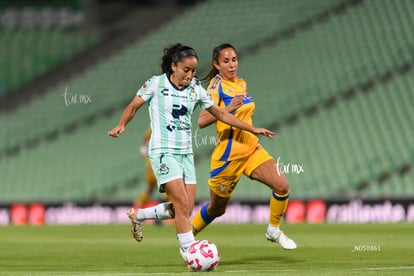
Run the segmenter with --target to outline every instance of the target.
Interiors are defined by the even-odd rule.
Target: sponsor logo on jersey
[[[159,92],[165,96],[168,96],[170,94],[168,93],[169,89],[168,88],[165,88]]]
[[[166,126],[167,130],[171,132],[175,130],[185,130],[187,131],[191,129],[191,125],[186,124],[188,123],[183,122],[180,120],[180,116],[186,115],[188,111],[188,109],[185,105],[179,104],[173,104],[173,109],[171,114],[174,119],[169,125]]]
[[[179,119],[179,117],[184,115],[187,114],[188,110],[186,106],[182,105],[180,105],[174,104],[173,107],[172,116],[174,117],[172,118]]]

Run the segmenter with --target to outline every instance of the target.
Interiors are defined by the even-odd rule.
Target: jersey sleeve
[[[217,78],[213,78],[215,79],[212,79],[207,87],[207,92],[215,103],[218,104],[219,104],[219,93],[218,95],[219,79]]]
[[[215,103],[214,101],[204,88],[201,85],[200,88],[200,105],[202,109],[206,109],[214,105]]]
[[[155,78],[150,78],[140,87],[136,94],[136,95],[141,97],[145,102],[149,101],[153,96],[155,91],[156,90],[152,89],[153,79]]]

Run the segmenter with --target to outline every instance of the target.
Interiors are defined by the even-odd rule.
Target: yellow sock
[[[270,216],[269,221],[270,225],[278,227],[280,226],[282,218],[286,210],[288,202],[289,194],[289,192],[283,195],[276,194],[274,191],[270,200]]]
[[[149,200],[150,196],[148,192],[146,191],[145,191],[141,193],[138,197],[135,202],[136,208],[143,208],[143,207]]]
[[[162,195],[165,202],[170,202],[171,201],[169,197],[166,193],[163,193]]]
[[[212,218],[207,214],[208,203],[207,203],[198,210],[194,216],[191,222],[192,229],[194,236],[198,233],[200,232],[214,220],[214,218]]]

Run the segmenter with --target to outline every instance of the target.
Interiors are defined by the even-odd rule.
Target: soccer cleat
[[[133,236],[133,237],[136,241],[141,242],[143,239],[143,228],[142,228],[144,221],[142,220],[137,220],[135,216],[135,212],[134,208],[130,208],[128,212],[127,213],[128,216],[131,221],[132,225],[131,232]]]
[[[297,248],[297,246],[295,242],[289,238],[281,231],[271,234],[267,232],[266,233],[266,239],[272,242],[278,242],[281,247],[286,250],[292,250]]]
[[[184,250],[184,249],[180,247],[179,251],[182,258],[184,262],[187,266],[187,268],[189,271],[193,271],[187,262],[187,257],[186,250]]]
[[[180,247],[179,252],[180,250],[180,254],[185,263],[187,263],[186,249],[185,251],[184,249]]]

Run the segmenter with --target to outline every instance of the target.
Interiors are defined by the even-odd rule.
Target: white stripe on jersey
[[[188,87],[182,89],[178,89],[171,83],[166,74],[154,76],[144,83],[144,85],[138,90],[137,95],[149,104],[149,114],[151,122],[152,133],[149,145],[149,154],[170,152],[176,154],[185,154],[192,153],[192,145],[191,116],[197,104],[200,104],[203,109],[211,107],[214,103],[197,79],[193,79],[191,83]]]

